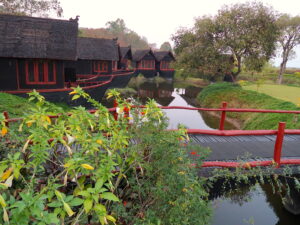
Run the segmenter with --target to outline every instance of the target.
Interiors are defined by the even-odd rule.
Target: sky
[[[80,15],[79,24],[80,27],[95,28],[105,27],[105,24],[109,21],[113,21],[119,18],[123,19],[129,29],[133,30],[142,36],[146,37],[149,43],[156,43],[158,47],[165,41],[171,42],[171,36],[181,27],[192,27],[194,23],[195,18],[205,15],[215,15],[220,8],[224,5],[233,4],[239,2],[247,2],[243,0],[156,0],[147,1],[143,0],[60,0],[64,13],[63,17],[66,19],[73,18],[77,15]],[[261,0],[266,4],[273,7],[277,11],[294,15],[300,15],[300,0]],[[288,67],[296,67],[300,68],[300,46],[296,49],[297,57],[288,62]],[[277,67],[280,63],[280,59],[277,57],[274,62]]]

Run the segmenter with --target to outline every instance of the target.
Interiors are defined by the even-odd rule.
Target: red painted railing
[[[224,126],[226,118],[226,112],[236,112],[243,113],[241,112],[264,113],[273,113],[296,114],[300,114],[300,111],[286,110],[255,109],[243,109],[227,108],[227,103],[223,102],[221,108],[199,108],[193,107],[171,106],[159,106],[159,108],[164,109],[180,109],[187,110],[208,111],[221,112],[221,116],[220,120],[219,129],[217,130],[191,129],[187,129],[187,134],[204,134],[208,135],[229,136],[254,135],[276,135],[276,142],[275,140],[273,159],[272,161],[252,161],[244,163],[233,162],[211,161],[204,162],[201,166],[204,167],[225,167],[229,168],[236,167],[244,167],[269,166],[274,164],[278,167],[282,165],[300,164],[300,159],[281,159],[282,146],[283,144],[285,134],[291,134],[300,135],[300,129],[285,129],[285,122],[280,122],[277,130],[224,130]],[[23,118],[9,118],[8,112],[3,112],[6,119],[6,125],[9,126],[9,123],[23,120]],[[116,112],[117,105],[118,104],[114,103],[114,108],[110,108],[109,111],[113,113],[116,120],[118,116]],[[132,108],[144,108],[144,106],[132,106]],[[129,114],[129,109],[126,108],[125,112],[128,117]],[[56,118],[61,115],[53,115],[49,118]],[[89,110],[90,113],[95,113],[96,110]]]

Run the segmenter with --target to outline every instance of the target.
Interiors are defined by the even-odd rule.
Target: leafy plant
[[[34,103],[25,115],[23,120],[18,127],[12,125],[8,128],[4,117],[0,116],[0,128],[2,132],[0,170],[0,212],[3,216],[0,220],[2,224],[123,224],[149,224],[153,223],[174,224],[202,224],[209,219],[210,211],[206,198],[207,194],[202,187],[202,181],[197,177],[196,169],[192,166],[187,154],[190,147],[183,144],[187,137],[185,130],[181,128],[177,131],[166,131],[166,119],[154,101],[150,100],[144,107],[134,109],[130,102],[121,98],[119,93],[114,90],[108,93],[108,98],[113,98],[118,105],[115,117],[102,105],[78,87],[71,92],[73,100],[84,98],[94,106],[95,110],[91,113],[83,107],[76,107],[66,114],[63,110],[53,109],[38,92],[31,92],[28,100]],[[206,154],[204,149],[193,147],[194,151],[202,152],[202,160]],[[55,116],[58,111],[59,115]]]

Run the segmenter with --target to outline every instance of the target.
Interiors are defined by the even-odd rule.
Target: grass
[[[269,72],[251,73],[243,72],[238,76],[238,80],[245,80],[251,82],[255,82],[259,80],[264,80],[265,83],[271,84],[275,84],[277,83],[278,73],[273,72]],[[298,75],[287,73],[286,72],[283,76],[283,84],[287,85],[296,86],[300,87],[300,76]]]
[[[29,108],[33,106],[33,103],[29,102],[28,103],[28,99],[20,97],[15,95],[4,93],[0,93],[0,113],[4,112],[2,111],[6,111],[10,114],[9,115],[10,118],[21,117],[27,112]],[[51,104],[54,108],[59,107],[65,110],[65,111],[69,111],[70,109],[71,108],[67,105],[62,103],[56,103],[58,104],[51,103]]]
[[[300,104],[300,87],[295,87],[291,86],[281,85],[264,84],[257,88],[257,86],[256,85],[252,85],[244,86],[243,89],[248,90],[257,91],[271,96],[282,100],[291,102],[297,105],[298,104]]]
[[[226,83],[218,83],[216,84],[210,85],[203,89],[198,96],[197,99],[203,107],[219,108],[222,101],[226,101],[228,103],[228,107],[233,108],[245,108],[268,109],[297,110],[299,110],[300,108],[294,104],[290,102],[281,100],[270,96],[265,94],[256,92],[257,91],[246,90],[236,84]],[[278,122],[286,122],[286,127],[289,129],[300,129],[300,119],[299,115],[287,114],[263,113],[227,113],[228,117],[235,119],[241,124],[243,129],[277,129]]]
[[[189,77],[185,79],[181,78],[175,78],[175,83],[177,88],[178,87],[184,88],[191,85],[194,86],[198,87],[202,87],[208,85],[208,82],[200,78],[195,78]]]

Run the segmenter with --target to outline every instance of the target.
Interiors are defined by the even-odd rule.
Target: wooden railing
[[[245,113],[249,112],[256,113],[269,113],[292,114],[300,114],[300,111],[286,110],[255,109],[245,109],[227,108],[227,103],[223,101],[221,108],[201,108],[193,107],[171,106],[159,106],[159,108],[164,109],[176,109],[189,110],[204,111],[221,112],[219,127],[220,128],[216,130],[194,129],[187,129],[187,134],[203,134],[207,135],[230,136],[253,135],[276,135],[276,140],[274,146],[273,160],[263,161],[251,161],[244,163],[233,162],[211,161],[204,162],[201,166],[204,167],[250,167],[276,165],[278,168],[281,165],[300,164],[300,145],[299,148],[299,159],[282,159],[281,157],[282,147],[284,139],[284,134],[289,134],[300,135],[300,129],[285,129],[286,122],[279,122],[277,130],[224,130],[224,126],[226,118],[226,112],[234,112]],[[9,123],[15,122],[24,120],[21,118],[9,118],[9,114],[6,112],[2,112],[6,119],[6,126],[9,126]],[[114,108],[109,108],[109,111],[114,114],[115,119],[117,119],[116,108],[119,106],[114,102]],[[126,116],[130,115],[129,114],[129,108],[124,109]],[[132,108],[144,108],[144,106],[132,106]],[[56,118],[61,115],[53,115],[49,118]],[[90,113],[95,113],[96,110],[89,110]]]

